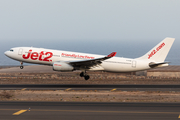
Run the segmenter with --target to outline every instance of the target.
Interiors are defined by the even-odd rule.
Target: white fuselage
[[[54,62],[61,61],[71,61],[86,60],[99,58],[104,57],[103,55],[99,55],[82,53],[65,51],[56,50],[40,48],[28,47],[15,47],[17,48],[13,48],[9,51],[7,51],[6,50],[5,55],[15,60],[22,62],[24,62],[36,64],[53,65]],[[91,69],[88,70],[100,70],[114,72],[127,72],[144,70],[149,69],[149,63],[153,61],[147,60],[142,60],[125,58],[117,57],[112,57],[112,58],[102,61],[102,63],[101,64],[91,68]]]

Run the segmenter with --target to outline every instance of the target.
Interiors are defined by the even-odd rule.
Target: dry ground
[[[99,72],[88,72],[89,76],[90,74],[90,79],[87,81],[84,80],[84,78],[79,77],[79,75],[81,71],[71,72],[57,72],[52,70],[52,66],[49,66],[37,65],[35,66],[25,66],[24,69],[20,69],[19,67],[3,66],[0,67],[0,84],[180,84],[180,78],[176,77],[146,77],[146,72],[143,71],[141,75],[140,73],[139,76],[133,74],[136,74],[134,73],[119,73]],[[168,67],[164,67],[156,69],[152,69],[151,71],[179,71],[180,73],[180,66],[170,66]]]
[[[0,73],[0,84],[155,84],[159,85],[162,84],[180,84],[180,78],[156,77],[134,76],[136,75],[124,75],[116,73],[111,73],[93,72],[89,72],[89,74],[91,77],[88,81],[84,80],[84,78],[79,77],[79,72],[71,72],[69,73]]]
[[[172,92],[148,91],[140,92],[142,91],[130,91],[132,92],[116,91],[113,92],[109,91],[65,91],[61,90],[51,91],[36,91],[16,90],[0,90],[0,101],[65,101],[63,102],[68,101],[74,102],[73,101],[99,102],[180,102],[180,92]]]

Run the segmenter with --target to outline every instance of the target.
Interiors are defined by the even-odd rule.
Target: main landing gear
[[[80,77],[84,77],[85,80],[87,80],[91,77],[85,73],[87,72],[85,71],[86,72],[82,72],[80,73]]]
[[[23,63],[24,62],[20,62],[21,66],[20,65],[20,69],[23,69],[24,68]]]

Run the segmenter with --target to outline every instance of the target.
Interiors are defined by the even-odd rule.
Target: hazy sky
[[[153,45],[142,53],[145,53],[166,37],[175,37],[178,44],[180,40],[180,0],[0,0],[0,39],[1,45],[0,45],[2,53],[9,48],[19,46],[27,46],[42,47],[75,51],[94,53],[100,53],[116,51],[122,54],[122,47],[126,49],[130,47],[132,51],[136,50],[142,52],[142,50],[137,50],[136,46],[131,46],[137,42],[142,45],[151,44]]]
[[[0,40],[6,40],[10,41],[15,40],[22,41],[27,40],[38,41],[49,40],[53,41],[58,40],[102,40],[100,41],[109,40],[133,40],[158,39],[162,39],[168,36],[173,37],[180,39],[180,12],[180,0],[0,0]]]

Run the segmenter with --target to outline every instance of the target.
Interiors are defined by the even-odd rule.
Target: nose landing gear
[[[20,62],[21,66],[20,65],[20,69],[23,69],[24,68],[23,63],[24,62]]]
[[[80,73],[80,77],[84,77],[85,80],[87,80],[91,77],[85,73],[87,72],[85,71],[86,72],[82,72]]]

